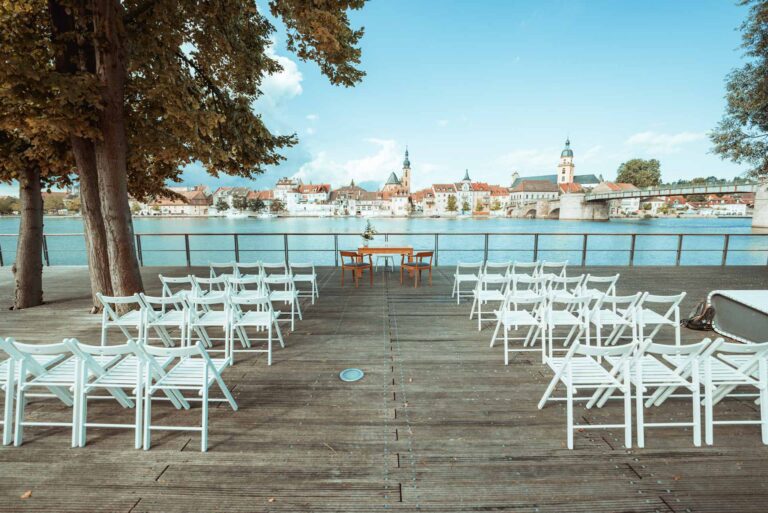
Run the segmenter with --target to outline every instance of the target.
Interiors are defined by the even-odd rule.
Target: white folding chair
[[[527,274],[531,276],[535,276],[538,272],[540,261],[530,262],[516,262],[512,266],[512,274]]]
[[[317,276],[314,265],[313,263],[295,263],[293,262],[289,264],[290,271],[293,277],[294,284],[296,284],[299,297],[311,297],[311,304],[315,304],[315,298],[319,298],[319,293],[317,283]],[[309,283],[311,287],[309,291],[302,291],[298,286],[299,283]]]
[[[82,385],[80,377],[83,373],[88,376],[100,376],[120,358],[112,355],[96,357],[84,367],[82,360],[72,355],[71,346],[66,340],[58,343],[40,345],[36,344],[24,344],[5,340],[5,345],[11,345],[25,355],[20,364],[14,424],[14,446],[22,445],[24,428],[28,426],[63,426],[70,427],[72,431],[72,447],[79,446],[79,419],[80,407],[78,399]],[[24,415],[29,391],[42,388],[74,390],[72,422],[34,421],[24,421]],[[69,356],[58,364],[34,376],[30,376],[29,368],[32,356],[57,356],[62,355]],[[123,391],[118,389],[109,389],[109,393],[124,407],[134,407],[133,403]]]
[[[126,344],[114,346],[96,346],[79,343],[76,339],[69,339],[64,341],[78,360],[80,372],[76,403],[79,409],[75,414],[78,421],[78,432],[77,447],[84,447],[86,443],[86,432],[88,428],[133,429],[135,433],[135,449],[142,448],[143,422],[143,414],[142,409],[145,378],[145,365],[151,365],[151,369],[146,370],[156,377],[164,376],[164,368],[171,361],[168,357],[163,360],[147,359],[140,355],[137,344],[130,339]],[[88,400],[109,398],[109,396],[94,394],[99,390],[113,393],[117,390],[125,392],[126,397],[132,393],[135,407],[134,422],[130,424],[95,422],[88,422]],[[109,360],[119,358],[118,362],[104,370],[96,358]],[[172,392],[167,395],[177,408],[182,407],[179,397]]]
[[[275,283],[285,277],[289,275],[289,269],[285,262],[262,262],[261,267],[262,273],[265,277],[265,282],[269,284]]]
[[[595,339],[597,346],[615,344],[620,336],[628,327],[631,331],[631,341],[641,340],[638,336],[638,328],[636,308],[643,295],[639,292],[633,295],[623,296],[608,296],[604,295],[597,298],[589,314],[589,322],[594,327]],[[611,329],[603,345],[603,330],[606,326]]]
[[[538,268],[538,274],[552,274],[558,277],[566,277],[567,273],[568,260],[558,262],[552,261],[542,261]]]
[[[548,401],[565,400],[567,421],[567,448],[574,449],[574,431],[589,429],[607,429],[624,428],[625,448],[630,448],[632,444],[631,400],[632,394],[630,379],[630,358],[638,346],[637,342],[618,346],[605,347],[585,346],[576,340],[564,357],[548,357],[547,362],[554,374],[537,407],[541,410]],[[624,404],[624,422],[615,424],[576,424],[574,417],[574,403],[580,390],[594,391],[591,397],[583,397],[582,401],[602,395],[605,389],[616,388],[623,394]],[[566,398],[551,397],[558,384],[565,385]],[[601,363],[601,359],[615,357],[613,366],[607,370]]]
[[[190,293],[195,292],[199,295],[203,295],[205,292],[201,290],[197,290],[197,286],[194,280],[193,276],[189,275],[181,277],[170,277],[160,274],[159,276],[162,286],[161,296],[164,298],[176,295],[181,292],[186,292]]]
[[[144,322],[144,330],[140,342],[148,343],[152,340],[159,340],[166,346],[175,346],[174,338],[168,329],[177,329],[179,345],[184,345],[187,339],[186,335],[188,320],[188,308],[186,299],[189,293],[183,291],[171,296],[163,297],[148,296],[142,293],[140,295],[146,315]],[[150,339],[150,329],[157,335],[157,339]]]
[[[703,373],[705,420],[705,441],[708,446],[713,444],[714,425],[734,425],[759,424],[761,428],[761,439],[763,444],[768,445],[768,342],[756,344],[723,343],[717,347],[717,354],[707,355],[702,361]],[[746,394],[731,394],[738,387],[750,387],[756,389],[760,411],[760,420],[714,420],[714,405],[729,396],[742,397]]]
[[[638,308],[638,315],[639,335],[642,340],[649,339],[653,340],[654,338],[665,325],[674,329],[675,345],[681,345],[680,304],[686,296],[685,291],[677,295],[667,296],[663,296],[647,294],[643,297],[642,307]],[[660,307],[667,306],[660,312],[650,307],[653,306]],[[653,327],[650,333],[646,333],[649,327]]]
[[[377,254],[374,262],[374,269],[378,272],[379,265],[382,264],[386,272],[387,266],[389,266],[390,271],[394,271],[394,256],[389,254]]]
[[[701,378],[699,366],[700,358],[713,343],[707,338],[698,343],[681,346],[653,343],[649,340],[642,342],[636,354],[630,361],[630,379],[635,388],[635,403],[638,445],[642,449],[645,445],[645,427],[692,427],[694,446],[701,446]],[[667,391],[674,391],[684,389],[685,393],[672,396],[691,400],[692,420],[680,422],[645,422],[645,409],[655,405],[658,398]],[[594,396],[587,407],[595,403],[602,408],[615,389],[608,389],[597,402]],[[610,363],[616,364],[615,357],[610,356],[605,359]],[[723,340],[719,339],[715,347]]]
[[[586,275],[582,275],[572,276],[572,277],[552,275],[549,282],[549,291],[560,296],[571,297],[578,295]]]
[[[198,341],[195,345],[181,348],[171,348],[152,346],[141,346],[140,350],[145,352],[148,357],[173,358],[176,362],[161,378],[147,374],[145,390],[143,448],[148,451],[151,447],[151,434],[153,430],[196,431],[201,432],[201,452],[208,451],[208,417],[209,403],[216,401],[227,401],[235,412],[238,408],[237,404],[220,374],[229,364],[228,358],[211,358],[203,347],[202,343]],[[175,392],[181,394],[185,391],[194,392],[194,397],[185,397],[186,401],[200,401],[202,412],[201,426],[152,425],[152,403],[154,394],[159,391],[166,392]],[[211,399],[210,388],[216,382],[225,399]]]
[[[512,293],[508,293],[500,310],[495,312],[497,319],[497,326],[490,344],[493,347],[498,331],[503,329],[504,351],[504,364],[509,365],[509,354],[515,352],[528,352],[541,351],[543,364],[546,340],[546,325],[543,316],[543,309],[546,301],[545,296],[516,296]],[[528,328],[525,336],[513,337],[508,336],[511,329],[516,331],[522,327]],[[520,348],[510,348],[510,342],[523,342]],[[536,337],[540,337],[541,349],[534,348]]]
[[[223,352],[226,358],[230,353],[230,346],[232,342],[229,337],[230,333],[230,306],[227,294],[222,293],[218,294],[211,294],[202,297],[187,296],[188,310],[187,345],[191,347],[194,333],[210,352]],[[209,329],[221,330],[223,337],[211,337]],[[224,349],[213,349],[215,340],[223,340]]]
[[[117,327],[124,335],[127,340],[139,340],[144,332],[144,327],[145,313],[142,308],[143,304],[139,295],[135,294],[131,296],[121,297],[107,296],[97,293],[97,297],[102,306],[101,345],[106,345],[107,341],[107,332],[110,327]],[[131,334],[130,329],[137,331],[135,336]]]
[[[604,295],[612,296],[616,294],[616,285],[621,274],[617,274],[612,276],[596,276],[589,274],[587,274],[582,284],[581,289],[579,292],[580,295],[587,295],[595,298]]]
[[[452,297],[456,296],[457,304],[460,304],[461,297],[470,297],[473,293],[461,290],[461,284],[469,282],[470,283],[476,284],[478,280],[483,266],[482,262],[468,263],[459,262],[456,268],[452,292]]]
[[[234,340],[234,331],[238,331],[243,347],[248,349],[235,350],[232,344],[230,355],[230,362],[234,364],[234,352],[267,352],[268,365],[272,365],[272,352],[273,330],[276,335],[281,347],[285,347],[278,321],[280,311],[274,311],[270,299],[265,296],[235,296],[231,298],[232,318],[230,326],[230,339]],[[248,328],[255,328],[259,331],[266,331],[266,338],[257,338],[249,337],[247,332]],[[254,341],[267,341],[267,349],[262,350],[250,349]]]
[[[544,275],[532,276],[525,274],[511,274],[511,293],[518,297],[538,297],[544,295],[549,291],[552,275]]]
[[[295,318],[297,314],[300,321],[303,320],[302,312],[297,289],[292,276],[288,275],[281,276],[277,275],[272,275],[266,279],[271,281],[266,281],[269,292],[269,299],[273,302],[281,302],[286,305],[290,304],[290,319],[291,331],[295,330]],[[283,290],[274,290],[273,286],[279,288],[282,284]],[[285,322],[289,322],[286,318]]]
[[[35,377],[44,373],[51,367],[59,363],[65,358],[64,354],[26,355],[14,347],[14,339],[0,339],[0,350],[7,354],[8,358],[0,363],[0,388],[4,392],[3,427],[3,445],[8,445],[12,442],[14,404],[16,393],[16,387],[19,381],[21,361],[28,357],[26,368],[30,376]],[[27,394],[27,396],[46,397],[58,397],[66,406],[72,406],[73,400],[70,394],[66,389],[59,387],[50,387],[48,394]]]
[[[267,296],[268,292],[262,275],[246,275],[244,276],[230,279],[229,283],[230,287],[229,292],[229,297],[260,297]]]
[[[262,272],[261,261],[251,262],[246,263],[240,262],[233,262],[234,273],[235,277],[244,277],[261,276]]]
[[[585,343],[589,346],[590,338],[589,305],[591,300],[590,296],[563,297],[553,294],[548,299],[545,310],[546,327],[548,343],[547,358],[553,357],[555,351],[554,340],[562,340],[562,348],[567,348],[571,343],[581,341],[581,336],[585,335]],[[569,328],[568,334],[562,337],[555,337],[555,331],[559,328]]]
[[[508,273],[502,275],[497,273],[489,274],[482,273],[479,278],[473,292],[473,302],[469,318],[473,319],[476,310],[477,314],[478,331],[482,330],[482,322],[492,320],[491,318],[484,318],[482,314],[482,309],[483,305],[491,302],[503,303],[509,288],[510,276]]]

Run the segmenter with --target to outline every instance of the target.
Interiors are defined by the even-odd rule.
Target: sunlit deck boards
[[[622,433],[595,430],[576,434],[576,451],[566,451],[564,405],[535,409],[549,375],[533,355],[518,356],[505,368],[499,346],[489,349],[490,328],[479,333],[468,319],[469,303],[456,304],[449,299],[452,269],[441,268],[434,273],[434,287],[400,287],[396,274],[377,273],[375,287],[340,287],[336,270],[321,269],[319,302],[305,308],[305,319],[286,340],[286,349],[276,349],[272,368],[265,365],[265,356],[244,356],[224,375],[242,409],[234,414],[226,405],[210,412],[210,453],[200,454],[198,434],[158,432],[150,452],[132,450],[132,432],[91,429],[86,449],[70,449],[68,429],[30,428],[22,448],[0,448],[0,512],[34,511],[61,512],[319,511],[326,512],[421,511],[444,512],[483,511],[678,512],[765,511],[768,495],[768,450],[761,445],[758,426],[718,427],[713,448],[693,448],[690,433],[681,429],[650,429],[646,434],[646,450],[621,448]],[[91,343],[98,342],[99,318],[86,314],[89,290],[85,269],[46,269],[46,306],[20,312],[6,311],[12,292],[7,269],[0,274],[0,334],[24,341],[54,341],[70,335]],[[662,294],[685,290],[689,293],[682,312],[686,312],[712,288],[768,288],[768,271],[762,268],[599,268],[594,273],[622,272],[618,293],[648,290]],[[93,402],[90,413],[128,419],[131,414],[111,402]],[[160,403],[153,408],[158,420],[198,419],[196,411],[179,413]],[[342,384],[336,375],[350,365],[364,368],[367,377],[357,384]],[[186,274],[186,269],[143,269],[149,292],[159,292],[157,273]],[[618,406],[585,413],[585,420],[621,416]],[[50,400],[43,406],[31,404],[30,417],[59,408]],[[728,408],[736,412],[755,411],[752,403],[730,401]],[[656,415],[672,417],[677,409],[671,404]],[[702,334],[684,331],[684,340],[699,340]],[[19,499],[24,490],[33,490],[31,499]],[[689,414],[687,404],[679,407],[682,416]],[[62,418],[70,412],[61,406]]]

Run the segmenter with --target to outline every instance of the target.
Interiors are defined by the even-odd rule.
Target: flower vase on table
[[[363,242],[364,247],[368,247],[370,242],[374,237],[377,232],[370,222],[368,220],[365,229],[361,235]]]

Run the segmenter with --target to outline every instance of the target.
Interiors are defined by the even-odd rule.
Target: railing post
[[[234,246],[235,260],[238,264],[240,262],[239,255],[239,238],[238,234],[233,234],[234,240]]]
[[[679,233],[678,237],[678,241],[676,255],[676,261],[675,266],[679,266],[681,262],[681,256],[683,243],[683,239],[684,235]]]
[[[140,234],[136,233],[135,236],[136,246],[136,250],[139,263],[139,265],[143,267],[143,257]]]
[[[582,254],[581,257],[581,267],[585,267],[586,265],[587,254],[588,242],[588,234],[583,234]]]
[[[49,252],[48,248],[47,239],[47,235],[43,234],[43,251],[44,255],[45,263],[46,266],[50,266]]]
[[[636,234],[632,234],[631,237],[630,251],[629,260],[629,267],[633,267],[634,265],[635,252],[636,242]]]
[[[435,232],[434,237],[434,265],[438,267],[439,257],[439,234]]]
[[[334,240],[334,263],[335,267],[339,267],[339,253],[338,238],[338,234],[333,234]]]
[[[534,234],[533,255],[533,260],[534,262],[538,261],[538,254],[539,238],[539,234],[537,233],[535,234]]]
[[[725,234],[724,237],[724,242],[723,246],[722,257],[721,266],[726,266],[727,264],[727,260],[729,245],[730,234]]]
[[[287,265],[289,261],[289,254],[288,239],[288,235],[289,234],[285,233],[283,234],[284,240],[284,261]]]
[[[190,249],[189,234],[185,234],[184,237],[185,244],[185,248],[186,264],[188,268],[191,267],[191,260]]]
[[[0,267],[4,266],[4,263],[2,250],[2,246],[0,244]]]
[[[486,262],[488,261],[489,243],[489,234],[485,232],[484,237],[484,256],[483,261]]]

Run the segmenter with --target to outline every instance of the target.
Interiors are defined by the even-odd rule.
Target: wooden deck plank
[[[276,349],[273,366],[267,368],[264,355],[241,355],[224,376],[240,406],[238,413],[223,405],[210,410],[210,452],[200,453],[197,433],[157,432],[150,452],[132,450],[132,432],[91,429],[85,449],[69,449],[69,431],[63,428],[29,428],[22,448],[0,448],[0,512],[35,511],[89,512],[288,511],[338,512],[399,511],[459,512],[485,510],[525,512],[606,512],[763,511],[768,495],[768,453],[755,426],[718,427],[714,447],[693,448],[690,429],[658,428],[646,432],[646,449],[623,449],[623,433],[616,430],[578,432],[575,451],[565,450],[565,421],[563,404],[537,410],[537,402],[550,377],[536,353],[518,355],[504,367],[500,347],[488,348],[490,328],[478,332],[466,301],[458,306],[450,297],[452,268],[438,268],[431,287],[400,286],[397,273],[377,273],[375,286],[341,287],[336,269],[320,269],[320,300],[314,305],[304,304],[306,318],[286,338],[286,349]],[[0,335],[31,342],[48,342],[71,336],[92,344],[98,342],[100,319],[87,313],[89,289],[84,268],[49,268],[45,270],[46,305],[26,311],[0,311]],[[687,290],[684,313],[714,288],[768,288],[768,271],[763,268],[599,268],[586,270],[602,276],[620,271],[619,294],[647,290],[661,295]],[[198,407],[184,413],[160,403],[152,408],[159,422],[198,423]],[[88,413],[99,418],[130,421],[132,414],[109,401],[95,401]],[[71,411],[51,401],[33,400],[28,416],[67,419]],[[671,402],[648,414],[648,420],[687,419],[689,407]],[[148,293],[159,293],[157,274],[185,275],[186,268],[143,268]],[[754,403],[730,400],[717,411],[722,416],[758,415]],[[586,422],[598,422],[621,417],[618,403],[599,410],[578,410]],[[352,365],[364,368],[367,377],[356,385],[339,382],[337,372]],[[12,293],[8,270],[0,270],[0,307],[6,307]],[[684,342],[699,341],[703,333],[683,331]],[[33,490],[31,499],[19,499],[24,490]]]

